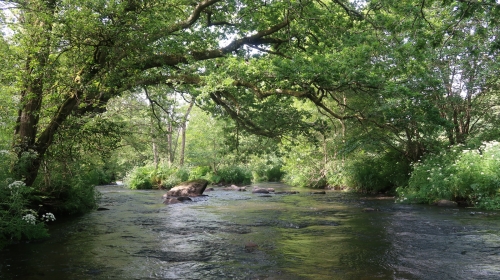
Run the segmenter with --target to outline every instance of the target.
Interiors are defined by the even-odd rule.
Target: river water
[[[500,213],[480,211],[469,208],[440,208],[432,206],[395,204],[392,200],[363,197],[359,195],[333,191],[322,194],[311,194],[309,190],[300,189],[300,194],[273,194],[267,197],[249,192],[214,190],[192,202],[169,205],[162,204],[162,191],[131,191],[122,186],[100,186],[99,191],[103,194],[99,205],[110,210],[96,211],[75,219],[56,223],[50,226],[51,237],[43,241],[13,245],[0,252],[0,279],[287,279],[500,279]],[[274,188],[278,191],[293,189],[282,184],[266,184],[261,186]],[[366,211],[368,207],[379,211]]]

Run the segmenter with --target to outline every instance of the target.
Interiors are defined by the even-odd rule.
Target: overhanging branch
[[[234,40],[226,46],[218,49],[199,51],[192,51],[183,55],[161,54],[151,56],[140,62],[138,64],[135,68],[145,70],[158,67],[173,66],[180,64],[189,64],[189,61],[193,60],[198,61],[207,60],[222,57],[237,50],[245,45],[254,45],[272,44],[283,43],[283,40],[275,38],[264,38],[277,32],[290,24],[290,20],[287,18],[281,22],[264,30],[262,30],[253,35]]]

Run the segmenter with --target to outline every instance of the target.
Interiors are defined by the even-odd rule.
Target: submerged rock
[[[239,187],[235,185],[231,185],[231,186],[225,188],[222,190],[237,191],[246,191],[246,187]]]
[[[275,194],[297,194],[300,192],[296,191],[282,191],[278,192],[275,192]]]
[[[173,204],[182,203],[182,201],[175,197],[168,197],[162,202],[165,204]]]
[[[262,188],[258,186],[254,186],[252,192],[253,193],[263,193],[265,194],[270,193],[275,193],[275,189],[273,188]]]
[[[316,192],[311,192],[311,194],[326,194],[326,192],[324,191],[314,191]]]
[[[266,189],[258,188],[254,188],[252,192],[253,193],[263,193],[267,194],[270,192]]]
[[[259,245],[253,242],[247,242],[245,245],[245,250],[248,252],[252,252],[256,250],[259,246]]]
[[[166,197],[189,197],[198,196],[202,195],[208,184],[208,180],[198,179],[200,180],[196,180],[184,182],[173,188],[169,191],[167,192]]]
[[[448,200],[446,200],[442,199],[444,200],[440,200],[436,202],[435,201],[435,205],[441,207],[456,207],[458,205],[457,202],[452,201]]]

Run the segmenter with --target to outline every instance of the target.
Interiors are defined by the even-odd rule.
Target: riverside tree
[[[68,119],[103,112],[109,100],[127,90],[153,84],[163,84],[181,87],[186,85],[204,87],[205,96],[229,111],[231,115],[249,129],[257,133],[275,136],[273,129],[261,130],[250,118],[227,105],[232,95],[224,86],[237,84],[237,81],[222,76],[223,80],[215,80],[214,69],[227,67],[226,58],[236,55],[244,56],[247,47],[252,47],[264,53],[271,52],[272,46],[288,45],[294,35],[290,33],[290,28],[301,20],[305,8],[316,5],[311,1],[274,2],[258,1],[126,1],[2,1],[3,9],[9,11],[6,24],[14,34],[7,40],[12,51],[7,59],[16,66],[3,72],[15,74],[15,82],[11,86],[19,100],[13,150],[17,156],[13,171],[17,178],[24,180],[27,185],[32,185],[37,177],[44,156],[53,143],[55,134]],[[284,114],[282,120],[301,123]]]
[[[444,1],[370,1],[362,2],[337,0],[255,1],[237,1],[207,0],[203,1],[163,0],[94,1],[35,0],[31,1],[2,1],[6,18],[5,23],[13,33],[1,44],[9,49],[4,54],[12,67],[1,70],[12,82],[4,86],[16,97],[18,114],[15,124],[13,150],[17,159],[12,169],[16,177],[31,186],[37,177],[43,159],[61,128],[68,121],[103,112],[108,101],[124,92],[154,85],[168,86],[179,92],[188,92],[196,97],[197,105],[217,115],[233,118],[237,127],[258,135],[277,138],[289,136],[307,143],[310,129],[322,130],[322,158],[328,160],[326,139],[340,139],[341,143],[358,147],[373,147],[372,152],[396,151],[407,163],[417,161],[430,149],[441,146],[443,135],[450,144],[466,142],[470,134],[494,137],[488,128],[496,123],[496,115],[490,113],[496,99],[497,77],[495,61],[498,49],[498,5],[494,2]],[[294,99],[313,104],[316,111],[300,110]],[[327,137],[327,130],[340,126],[340,137]],[[86,122],[72,122],[75,131]],[[349,150],[345,147],[333,147],[334,152]]]

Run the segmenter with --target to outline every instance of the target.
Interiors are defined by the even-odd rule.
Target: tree
[[[173,86],[194,85],[199,86],[208,84],[199,77],[204,77],[203,68],[215,67],[215,62],[211,65],[200,63],[209,60],[218,61],[249,46],[264,50],[270,45],[279,45],[287,42],[286,27],[299,17],[304,4],[300,1],[288,2],[231,1],[209,0],[195,2],[154,0],[137,2],[132,0],[119,2],[85,1],[30,0],[26,1],[7,1],[18,20],[10,23],[15,34],[10,43],[17,46],[16,70],[19,74],[15,87],[20,97],[18,119],[16,124],[14,149],[18,159],[13,169],[17,177],[24,179],[27,185],[32,185],[36,179],[41,162],[48,148],[52,145],[55,134],[70,116],[78,117],[93,112],[104,112],[107,101],[123,92],[138,87],[161,83]],[[214,88],[206,92],[214,100],[219,103],[227,93]],[[227,44],[220,46],[220,41],[225,38],[229,40]],[[244,125],[251,126],[251,122],[246,120]],[[309,6],[313,1],[306,1]]]
[[[490,78],[495,76],[494,67],[486,64],[486,50],[495,48],[498,5],[466,2],[410,1],[372,1],[362,4],[339,0],[333,1],[302,0],[292,1],[233,1],[207,0],[194,2],[157,0],[137,1],[50,1],[33,0],[4,2],[14,6],[11,10],[19,20],[11,23],[14,35],[8,44],[16,47],[16,90],[20,98],[14,146],[18,159],[13,171],[29,185],[33,184],[46,151],[52,145],[55,134],[70,117],[78,118],[87,114],[103,112],[110,99],[130,90],[157,85],[170,86],[173,92],[188,92],[196,97],[198,105],[215,114],[231,117],[237,122],[237,127],[258,135],[278,138],[325,128],[321,122],[308,122],[307,113],[293,106],[294,99],[305,100],[315,105],[320,113],[340,122],[346,135],[350,130],[363,131],[365,136],[374,137],[381,146],[397,150],[410,161],[416,161],[437,140],[443,127],[454,142],[461,142],[475,125],[483,121],[467,116],[470,104],[476,104],[477,89],[482,88],[481,92],[491,93],[495,85]],[[450,77],[443,66],[445,61],[454,61],[451,70],[459,70],[463,79],[475,82],[465,87],[472,94],[470,100],[458,100],[456,91],[444,100],[441,95]],[[486,39],[478,52],[460,36],[464,36],[477,42]],[[475,65],[486,65],[489,73],[477,73]]]

